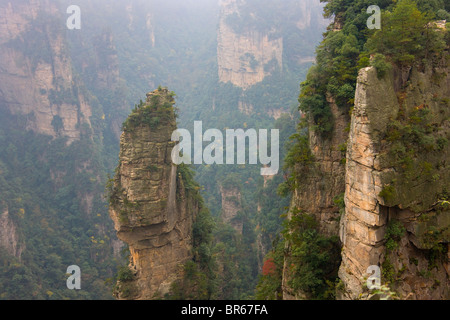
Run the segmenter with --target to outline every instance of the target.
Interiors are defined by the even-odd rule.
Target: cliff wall
[[[274,14],[283,21],[272,22],[268,27],[267,20],[273,19],[253,1],[237,0],[223,0],[220,4],[220,13],[217,37],[217,56],[219,81],[225,83],[229,82],[245,90],[256,84],[261,82],[267,77],[283,70],[284,58],[297,65],[313,62],[315,60],[312,54],[308,54],[301,50],[292,50],[292,46],[301,43],[307,44],[307,40],[300,38],[308,38],[307,30],[319,26],[325,26],[326,21],[321,17],[321,4],[315,1],[287,2],[276,8]],[[244,113],[252,112],[243,105]]]
[[[90,125],[91,108],[83,95],[75,84],[76,81],[72,71],[72,64],[67,49],[64,32],[65,24],[55,3],[51,1],[37,0],[21,2],[12,1],[0,3],[0,80],[2,87],[0,93],[0,107],[5,108],[14,114],[27,115],[27,127],[32,130],[55,137],[61,136],[67,137],[69,143],[80,138],[81,133],[80,126],[84,124]]]
[[[20,260],[22,253],[24,249],[24,245],[20,242],[17,228],[16,226],[10,217],[8,208],[5,208],[0,215],[0,248],[6,250],[6,252]]]
[[[445,64],[437,68],[429,67],[425,70],[411,69],[407,82],[402,86],[398,86],[399,74],[392,72],[383,79],[378,79],[374,67],[360,70],[357,86],[348,144],[345,184],[345,215],[341,218],[342,262],[339,275],[345,286],[343,298],[357,299],[364,291],[362,284],[367,275],[366,270],[371,264],[381,267],[383,283],[387,283],[401,298],[420,299],[448,299],[449,277],[448,269],[449,207],[442,204],[447,198],[450,185],[449,172],[446,161],[449,157],[448,141],[449,135],[448,111],[449,83],[448,70]]]
[[[222,199],[222,210],[221,214],[222,220],[226,223],[230,224],[236,231],[242,234],[243,229],[243,225],[242,218],[238,216],[240,210],[242,212],[242,202],[241,198],[242,196],[240,190],[236,187],[225,187],[221,185],[219,187]]]
[[[340,208],[336,204],[335,200],[344,194],[345,189],[344,185],[345,177],[345,156],[340,147],[346,144],[347,136],[346,128],[349,120],[349,115],[344,111],[339,109],[332,98],[328,96],[328,101],[334,118],[335,124],[330,138],[324,138],[319,134],[313,130],[309,130],[309,135],[308,140],[310,145],[311,155],[314,160],[313,164],[307,169],[300,174],[298,187],[294,191],[291,203],[291,210],[288,211],[287,219],[291,221],[294,208],[299,210],[303,213],[313,216],[318,223],[319,232],[329,237],[336,236],[339,234],[339,230]],[[288,284],[292,277],[291,248],[288,241],[286,247],[287,254],[285,258],[282,281],[282,285],[283,299],[288,300],[302,298],[307,298],[299,292],[295,293]],[[308,122],[310,128],[313,126],[311,118]]]

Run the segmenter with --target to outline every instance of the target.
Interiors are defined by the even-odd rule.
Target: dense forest
[[[374,66],[380,79],[390,69],[426,64],[438,60],[450,43],[450,31],[437,32],[433,26],[435,20],[450,20],[450,2],[443,0],[355,0],[318,0],[309,9],[309,25],[297,17],[305,17],[300,0],[258,1],[236,1],[236,12],[228,15],[224,21],[236,35],[263,34],[270,40],[283,38],[282,64],[272,61],[264,66],[265,76],[261,81],[245,89],[219,80],[217,50],[221,10],[216,1],[202,0],[174,1],[140,0],[114,1],[77,1],[82,10],[82,26],[80,30],[66,30],[68,0],[60,0],[54,13],[38,7],[39,15],[32,18],[25,32],[13,39],[1,42],[1,53],[18,52],[15,63],[28,66],[32,75],[45,62],[55,69],[55,61],[61,57],[72,74],[71,87],[64,87],[61,79],[55,78],[52,91],[39,90],[58,111],[69,104],[76,107],[78,120],[82,118],[82,107],[87,103],[91,109],[89,123],[78,121],[79,138],[69,143],[62,117],[54,114],[51,124],[53,136],[29,130],[35,114],[12,113],[4,100],[0,99],[0,196],[0,215],[14,225],[17,252],[12,253],[0,246],[0,299],[112,299],[116,281],[132,277],[126,267],[128,251],[117,239],[108,211],[108,192],[119,154],[119,137],[122,131],[130,132],[143,123],[155,127],[167,114],[168,106],[160,106],[157,116],[143,107],[142,96],[161,86],[168,87],[176,104],[178,127],[192,130],[194,121],[201,120],[207,128],[280,129],[280,160],[283,170],[268,180],[260,175],[260,165],[180,165],[178,171],[186,189],[200,199],[202,207],[193,227],[194,259],[184,266],[185,278],[172,286],[172,293],[163,299],[281,299],[285,250],[289,243],[295,268],[288,284],[293,290],[306,293],[308,299],[335,299],[340,282],[337,273],[340,262],[339,238],[321,235],[315,218],[291,207],[291,197],[314,161],[308,141],[310,128],[327,140],[335,126],[327,97],[332,94],[339,109],[352,114],[358,71],[366,66]],[[408,125],[400,120],[393,124],[391,140],[399,143],[404,169],[415,168],[409,151],[437,150],[448,142],[443,139],[430,141],[427,135],[426,115],[419,112]],[[82,290],[68,290],[66,268],[76,264],[82,269]],[[367,7],[377,4],[382,10],[380,31],[367,28]],[[226,200],[237,211],[231,223],[223,222],[223,204]],[[342,196],[335,199],[335,205],[343,210]],[[250,55],[246,55],[253,67],[259,63]],[[61,41],[57,51],[50,39]],[[341,144],[339,148],[345,156],[346,146]],[[386,189],[383,194],[388,198],[392,190]],[[315,55],[315,62],[307,60]],[[290,209],[292,218],[286,218]]]
[[[335,21],[324,34],[323,40],[317,48],[317,63],[309,69],[305,82],[300,83],[299,108],[306,117],[300,121],[295,134],[291,137],[292,143],[285,159],[285,169],[290,177],[279,186],[279,194],[289,195],[302,185],[305,174],[314,169],[314,157],[309,146],[308,130],[312,130],[326,140],[333,133],[334,119],[327,98],[331,95],[340,109],[351,114],[354,104],[356,79],[361,68],[372,66],[376,68],[377,76],[381,79],[391,68],[407,69],[413,66],[437,65],[445,56],[450,43],[449,32],[443,32],[436,28],[434,20],[448,20],[450,7],[447,1],[420,1],[405,0],[401,1],[325,1],[324,13],[326,17],[334,17]],[[313,216],[292,207],[292,219],[284,221],[283,235],[267,257],[257,289],[257,297],[264,299],[281,299],[282,276],[286,242],[291,246],[294,273],[288,282],[295,292],[302,292],[309,299],[335,299],[336,290],[342,285],[337,273],[339,266],[339,240],[336,236],[328,237],[319,232],[318,223]],[[405,172],[406,179],[414,179],[412,173],[420,164],[416,156],[420,153],[440,152],[447,143],[446,138],[432,138],[427,110],[418,110],[409,117],[405,115],[394,123],[387,139],[394,144],[393,154],[398,159],[396,165]],[[380,30],[370,30],[365,23],[370,15],[366,11],[369,5],[377,5],[382,9]],[[386,238],[389,243],[393,242],[397,243],[405,230],[401,225],[393,223],[387,233]],[[392,269],[384,264],[383,277],[385,281],[392,282]],[[387,199],[393,196],[396,187],[390,186],[379,194]],[[335,198],[335,205],[343,212],[345,206],[342,195]],[[345,157],[346,145],[338,146]],[[439,252],[444,252],[444,247],[440,245]],[[341,32],[335,32],[336,28]]]
[[[0,294],[2,299],[112,299],[112,289],[117,278],[126,277],[120,267],[126,263],[127,249],[118,244],[111,221],[108,216],[105,187],[117,164],[120,131],[131,127],[124,122],[146,93],[162,85],[174,90],[180,128],[191,129],[194,120],[201,120],[209,128],[276,128],[280,130],[281,152],[285,151],[284,142],[296,130],[298,83],[303,80],[310,63],[297,63],[298,56],[312,56],[324,29],[314,25],[321,16],[321,7],[315,5],[310,29],[300,30],[295,26],[297,14],[303,13],[295,1],[286,1],[281,8],[274,2],[262,7],[252,2],[240,2],[240,10],[248,13],[256,8],[277,9],[277,21],[270,22],[271,10],[258,10],[255,20],[245,22],[246,27],[265,34],[270,25],[281,24],[271,37],[284,37],[283,65],[267,65],[266,70],[272,72],[261,82],[245,90],[229,83],[220,83],[217,71],[217,37],[220,9],[215,1],[134,1],[112,2],[104,1],[79,1],[82,22],[80,30],[68,30],[66,26],[68,1],[59,1],[55,7],[38,7],[39,16],[29,17],[28,31],[9,41],[4,48],[12,48],[22,60],[32,63],[31,75],[43,64],[55,65],[55,59],[62,57],[73,75],[73,88],[59,80],[52,90],[38,89],[39,94],[48,98],[50,104],[61,110],[68,104],[73,104],[81,117],[81,110],[86,102],[92,109],[89,122],[79,125],[80,139],[73,142],[64,137],[66,121],[60,114],[53,117],[51,129],[61,136],[56,138],[28,130],[31,115],[11,114],[6,104],[2,106],[1,144],[5,151],[1,157],[1,205],[15,225],[21,255],[15,257],[2,249],[1,258]],[[259,165],[239,166],[198,166],[193,168],[205,205],[211,213],[198,219],[194,233],[206,229],[213,233],[203,245],[198,256],[214,256],[224,272],[209,285],[208,297],[216,299],[245,299],[253,297],[264,254],[281,229],[281,216],[290,199],[276,196],[277,185],[283,180],[281,173],[266,183],[261,176]],[[237,219],[243,228],[240,233],[221,219],[221,187],[236,188],[241,194]],[[68,265],[79,265],[82,271],[82,291],[66,290],[66,271]],[[241,103],[252,105],[256,113],[244,114],[238,109]],[[271,109],[283,109],[286,113],[276,120],[267,112]],[[237,32],[243,23],[227,21]],[[21,7],[33,4],[26,2],[15,3],[12,9]],[[212,265],[199,267],[214,270]]]

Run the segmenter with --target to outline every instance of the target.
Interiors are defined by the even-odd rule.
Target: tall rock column
[[[340,237],[343,244],[342,259],[339,275],[351,293],[349,298],[356,299],[362,291],[361,283],[367,269],[371,265],[379,265],[381,258],[384,253],[384,236],[387,219],[387,212],[381,209],[378,195],[381,190],[381,172],[379,160],[379,146],[376,142],[376,135],[384,131],[390,118],[394,118],[399,109],[396,103],[396,95],[390,81],[378,82],[374,68],[365,68],[360,71],[358,79],[355,97],[355,105],[352,115],[349,138],[347,146],[347,154],[345,184],[345,214],[341,219]]]
[[[449,152],[448,140],[450,136],[448,120],[449,77],[447,63],[440,61],[432,68],[426,64],[422,71],[414,67],[407,73],[407,83],[396,68],[380,79],[373,67],[361,69],[358,78],[348,144],[345,183],[345,214],[341,219],[342,263],[338,272],[344,286],[339,298],[344,299],[372,298],[372,293],[365,290],[364,281],[370,275],[366,272],[369,266],[380,267],[382,285],[388,286],[400,299],[449,299],[449,265],[448,252],[450,217],[447,202],[450,185],[450,173],[447,167]]]
[[[159,89],[147,94],[147,101],[135,109],[124,124],[124,131],[121,136],[119,162],[110,197],[110,214],[114,222],[118,237],[128,244],[130,252],[130,270],[132,274],[119,279],[117,295],[119,299],[152,299],[162,297],[170,291],[171,284],[182,276],[182,266],[187,260],[192,259],[192,226],[196,208],[183,194],[182,182],[177,179],[177,167],[172,163],[171,154],[174,144],[171,140],[172,132],[177,128],[173,109],[174,99],[167,89]]]

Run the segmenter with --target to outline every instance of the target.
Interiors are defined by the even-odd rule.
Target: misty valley
[[[450,153],[450,2],[443,0],[118,0],[0,0],[0,300],[449,300]],[[263,303],[216,306],[191,303],[176,311],[184,315],[262,315],[272,312]]]

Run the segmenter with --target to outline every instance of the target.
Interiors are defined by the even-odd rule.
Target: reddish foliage
[[[265,276],[275,274],[276,270],[276,266],[274,262],[273,258],[270,258],[265,261],[263,266],[262,269],[262,274]]]

